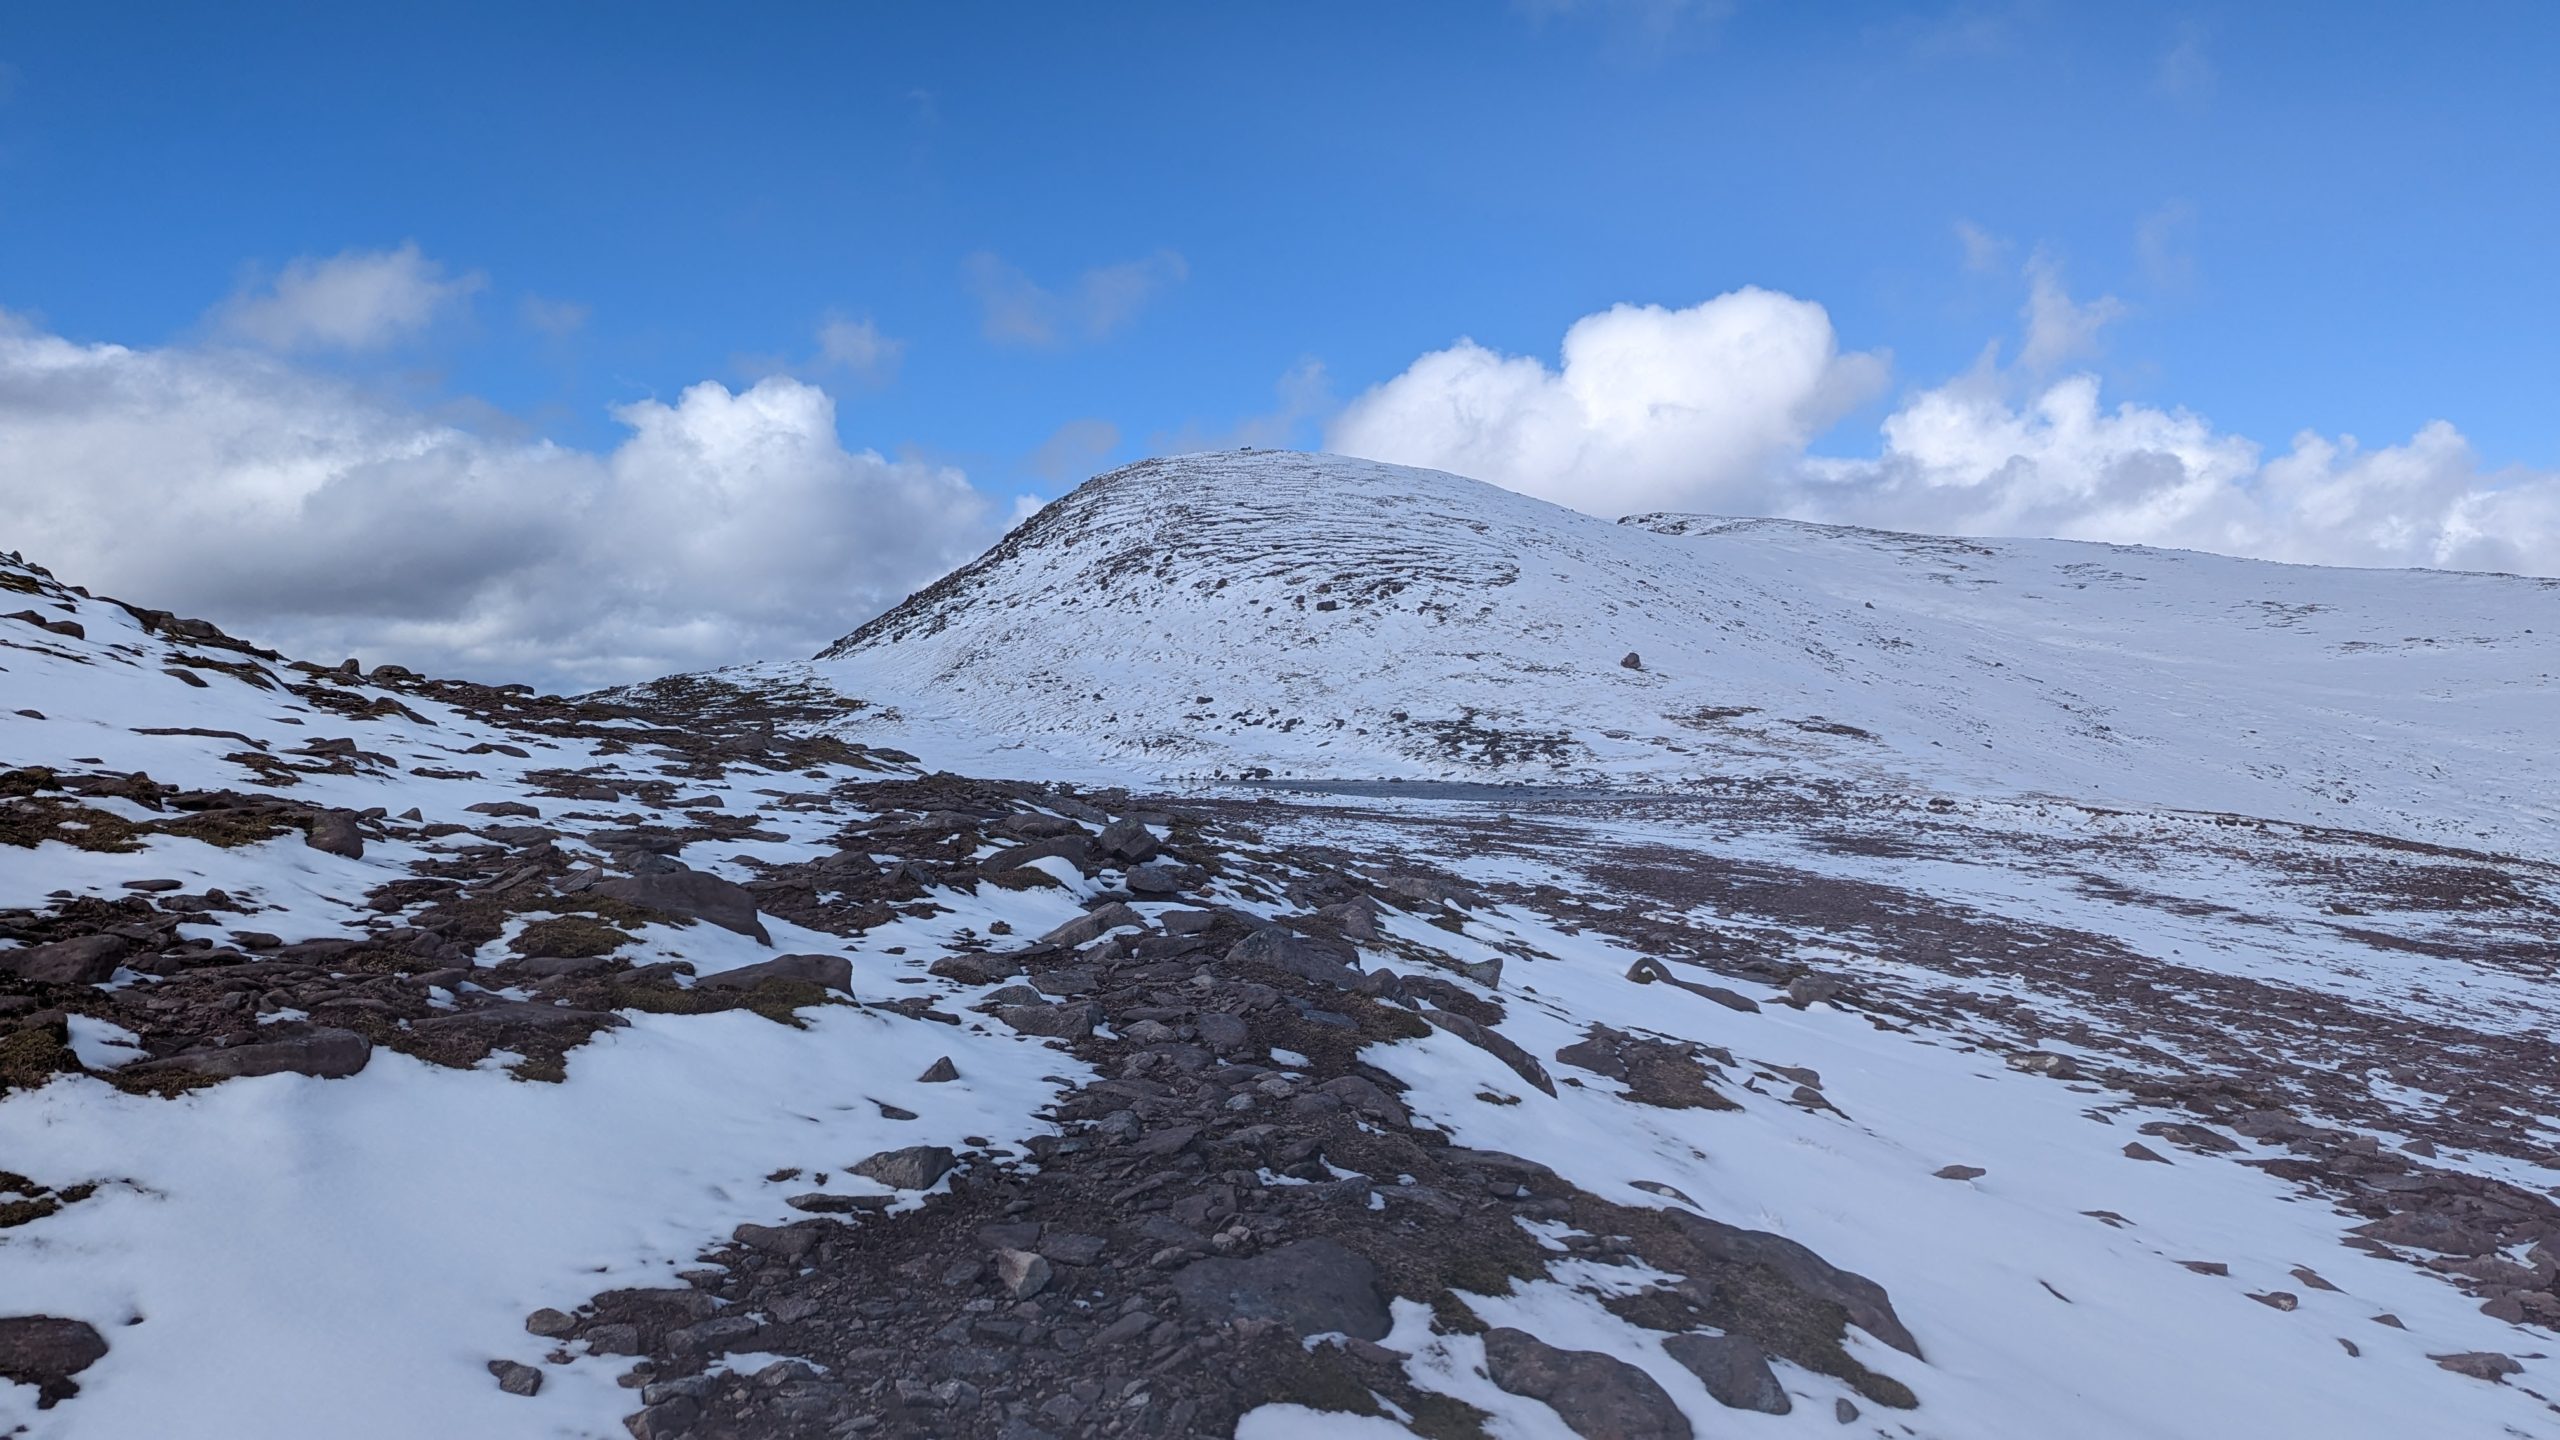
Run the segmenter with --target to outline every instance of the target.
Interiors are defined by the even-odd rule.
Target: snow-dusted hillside
[[[1162,461],[1093,483],[820,661],[768,664],[576,700],[281,656],[1,558],[0,735],[0,1434],[46,1440],[492,1436],[541,1440],[1677,1440],[1790,1433],[1876,1440],[2173,1440],[2224,1435],[2560,1437],[2560,867],[2549,858],[2552,589],[2494,577],[2318,571],[2088,546],[1964,543],[1691,517],[1606,525],[1445,476],[1288,455]],[[1248,789],[1198,776],[1249,771],[1611,782]]]
[[[1774,522],[1645,515],[1613,525],[1461,477],[1326,456],[1236,452],[1151,461],[1096,479],[1048,508],[987,555],[828,649],[817,673],[904,718],[864,725],[934,759],[1147,776],[1463,777],[1663,784],[1774,775],[1929,793],[2054,795],[2095,804],[2223,811],[2549,855],[2560,826],[2560,582],[2468,574],[2334,570],[2085,543],[1955,540]]]

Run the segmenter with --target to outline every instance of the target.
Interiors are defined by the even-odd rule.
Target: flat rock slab
[[[102,1358],[110,1349],[98,1331],[85,1321],[42,1315],[0,1317],[0,1378],[37,1387],[39,1408],[46,1408],[77,1393],[79,1386],[70,1378]]]
[[[714,875],[680,866],[598,882],[593,888],[593,893],[661,912],[697,919],[770,944],[770,938],[760,921],[753,895],[742,887]]]
[[[1365,1341],[1384,1339],[1392,1325],[1377,1268],[1364,1257],[1333,1240],[1313,1239],[1285,1245],[1250,1259],[1209,1258],[1195,1262],[1173,1275],[1173,1287],[1186,1306],[1211,1319],[1263,1319],[1280,1321],[1302,1336],[1339,1332]]]
[[[288,1073],[324,1078],[343,1078],[360,1072],[369,1061],[373,1042],[354,1031],[326,1028],[288,1039],[190,1052],[130,1067],[128,1073],[184,1073],[219,1078],[246,1077]]]
[[[1694,1431],[1683,1413],[1653,1377],[1630,1363],[1599,1352],[1561,1350],[1517,1329],[1497,1328],[1484,1336],[1488,1375],[1504,1391],[1546,1403],[1581,1440],[1693,1440]]]
[[[852,991],[852,965],[845,956],[819,954],[791,954],[699,978],[697,988],[728,989],[748,989],[767,980],[801,981],[849,995]]]
[[[1663,1350],[1699,1378],[1712,1397],[1728,1408],[1778,1415],[1790,1413],[1793,1403],[1775,1374],[1764,1351],[1755,1342],[1738,1335],[1713,1336],[1693,1333],[1672,1335],[1663,1341]]]

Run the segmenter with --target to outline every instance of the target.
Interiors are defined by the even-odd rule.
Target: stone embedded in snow
[[[1155,856],[1160,848],[1151,831],[1143,824],[1131,818],[1124,817],[1113,821],[1102,830],[1095,844],[1101,854],[1113,860],[1133,864],[1147,861]]]
[[[920,1191],[930,1188],[956,1165],[956,1155],[948,1147],[927,1145],[909,1147],[877,1153],[849,1167],[852,1172],[895,1189]]]
[[[1932,1173],[1937,1178],[1961,1181],[1968,1181],[1979,1178],[1988,1173],[1981,1167],[1959,1164],[1949,1164]]]
[[[919,1083],[946,1083],[960,1079],[959,1072],[953,1062],[947,1055],[939,1058],[917,1077]]]
[[[1744,1336],[1688,1333],[1670,1336],[1662,1342],[1663,1350],[1696,1376],[1714,1398],[1725,1407],[1775,1415],[1791,1413],[1792,1402],[1760,1346]]]
[[[1146,917],[1125,903],[1114,901],[1097,907],[1083,915],[1059,925],[1036,939],[1035,945],[1072,947],[1084,944],[1113,929],[1125,926],[1145,927]]]
[[[86,1321],[42,1315],[0,1317],[0,1377],[38,1389],[38,1408],[47,1408],[78,1393],[80,1386],[70,1378],[105,1356],[109,1348],[100,1333]]]
[[[799,981],[814,984],[849,995],[853,992],[851,961],[840,955],[810,954],[790,954],[702,977],[697,982],[697,988],[746,989],[767,980]]]
[[[487,1368],[496,1379],[501,1390],[510,1395],[529,1397],[537,1395],[542,1388],[543,1374],[537,1367],[506,1359],[493,1359],[488,1362]]]
[[[1038,840],[1004,850],[979,863],[980,873],[996,874],[1047,858],[1064,859],[1082,873],[1093,868],[1093,846],[1080,832]]]
[[[2499,1352],[2462,1352],[2450,1354],[2431,1354],[2427,1357],[2445,1370],[2489,1382],[2503,1384],[2506,1376],[2522,1373],[2523,1366],[2513,1358]]]
[[[667,861],[667,868],[596,883],[592,892],[654,910],[701,920],[770,945],[770,937],[759,919],[753,895],[743,887],[708,873]]]
[[[1554,1083],[1541,1063],[1517,1044],[1493,1029],[1461,1015],[1430,1007],[1420,1012],[1427,1022],[1493,1055],[1527,1083],[1551,1097],[1557,1093]]]
[[[1560,1350],[1523,1331],[1506,1327],[1488,1331],[1483,1340],[1488,1375],[1502,1390],[1546,1403],[1581,1440],[1692,1440],[1694,1432],[1685,1415],[1658,1382],[1640,1368],[1603,1352]]]
[[[355,816],[345,811],[329,811],[315,817],[304,837],[309,848],[351,859],[361,858],[364,852],[364,839]]]
[[[1154,897],[1180,895],[1193,889],[1207,878],[1206,873],[1196,867],[1176,862],[1160,860],[1132,866],[1125,872],[1124,881],[1128,890],[1135,895]]]
[[[1807,1295],[1839,1306],[1848,1320],[1890,1346],[1917,1359],[1924,1359],[1915,1339],[1899,1319],[1884,1288],[1861,1275],[1838,1268],[1807,1247],[1783,1236],[1728,1225],[1685,1210],[1671,1209],[1662,1212],[1681,1236],[1705,1256],[1731,1264],[1763,1266]]]
[[[342,1078],[359,1073],[370,1060],[373,1042],[358,1032],[323,1027],[298,1037],[190,1052],[129,1066],[126,1074],[183,1073],[218,1078],[249,1077],[287,1073],[323,1078]]]
[[[531,1334],[548,1338],[557,1338],[573,1333],[577,1325],[575,1317],[555,1308],[546,1307],[530,1312],[524,1323],[524,1328]]]
[[[98,984],[111,979],[120,961],[132,952],[131,943],[113,934],[95,934],[41,945],[0,956],[0,967],[28,980],[75,984]]]
[[[1618,662],[1621,667],[1630,670],[1642,670],[1643,666],[1640,655],[1636,652],[1630,651]]]
[[[1250,1259],[1210,1258],[1195,1261],[1173,1275],[1173,1289],[1186,1306],[1211,1320],[1278,1320],[1300,1336],[1340,1333],[1371,1341],[1383,1339],[1391,1330],[1391,1319],[1377,1268],[1366,1258],[1330,1238],[1292,1242]]]

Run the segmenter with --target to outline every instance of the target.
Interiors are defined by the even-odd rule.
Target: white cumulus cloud
[[[1992,348],[1971,371],[1910,395],[1883,421],[1872,456],[1814,458],[1807,446],[1880,380],[1882,363],[1870,355],[1840,352],[1821,307],[1777,293],[1745,289],[1680,312],[1622,306],[1579,320],[1567,333],[1561,370],[1466,343],[1429,353],[1338,415],[1327,438],[1337,451],[1461,473],[1607,517],[1657,509],[1759,514],[1934,533],[2070,538],[2179,547],[2305,563],[2432,567],[2560,575],[2560,472],[2487,466],[2451,423],[2433,422],[2403,443],[2379,445],[2304,432],[2279,453],[2184,409],[2103,401],[2099,377],[2066,369],[2092,353],[2122,308],[2114,299],[2074,300],[2054,263],[2041,254],[2028,261],[2018,363],[2002,370]]]
[[[1578,320],[1564,336],[1560,369],[1532,357],[1504,355],[1468,340],[1422,356],[1400,375],[1356,398],[1328,427],[1330,448],[1363,457],[1455,471],[1594,513],[1616,514],[1693,505],[1753,505],[1773,467],[1800,454],[1811,439],[1882,388],[1888,367],[1880,355],[1840,351],[1827,312],[1818,304],[1760,288],[1744,288],[1686,309],[1624,305]]]
[[[21,326],[0,329],[0,543],[106,594],[202,616],[300,656],[400,661],[425,670],[575,688],[742,660],[809,654],[991,541],[1005,516],[958,471],[843,446],[830,396],[813,385],[776,375],[738,392],[712,382],[615,411],[629,435],[605,452],[482,436],[336,379],[242,352],[79,344]]]
[[[327,349],[361,351],[381,348],[424,331],[442,312],[484,286],[485,278],[475,273],[451,277],[412,242],[391,250],[346,252],[323,259],[304,257],[289,262],[270,284],[237,293],[214,313],[219,328],[233,337],[279,351]]]

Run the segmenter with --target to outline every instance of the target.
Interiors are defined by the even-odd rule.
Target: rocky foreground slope
[[[2038,787],[1927,767],[1914,746],[1808,730],[1804,749],[1686,729],[1684,765],[1725,767],[1710,785],[1574,762],[1580,789],[1173,785],[1117,747],[1158,675],[1204,662],[1163,589],[1154,621],[1016,629],[1020,572],[1074,576],[1102,542],[1058,517],[1148,501],[1124,474],[849,642],[840,661],[689,677],[579,701],[271,655],[197,622],[89,596],[18,560],[1,561],[0,783],[0,1378],[0,1432],[47,1436],[1546,1436],[2553,1435],[2559,1270],[2559,877],[2542,850],[2422,834],[2539,824],[2539,792],[2441,794],[2395,749],[2374,829],[2169,797],[2101,805],[2052,795],[2081,763],[2063,740]],[[1098,689],[1032,691],[1010,750],[922,711],[967,680],[1069,672]],[[2545,694],[2506,643],[2396,660],[2469,698]],[[2461,765],[2509,753],[2524,780],[2549,756],[2486,702],[2430,715]],[[1464,677],[1420,662],[1401,701],[1389,668],[1307,689],[1429,716]],[[1192,723],[1198,754],[1310,763],[1298,728]],[[1571,692],[1685,655],[1671,621],[1638,619]],[[2338,682],[2322,745],[2390,719],[2379,681]],[[1241,525],[1233,591],[1313,544]],[[2120,789],[2246,771],[2227,756],[2171,763],[2162,739]],[[1336,662],[1323,637],[1257,641],[1229,611],[1233,656]],[[1792,556],[1893,552],[1919,543],[1783,532]],[[2310,711],[2308,659],[2247,703]],[[916,685],[895,666],[966,647],[974,665]],[[1112,659],[1152,623],[1156,666]],[[2383,577],[2466,595],[2486,577]],[[1763,715],[1815,708],[1772,681]],[[1883,735],[1829,690],[1820,713]],[[1153,503],[1191,504],[1180,466]]]

